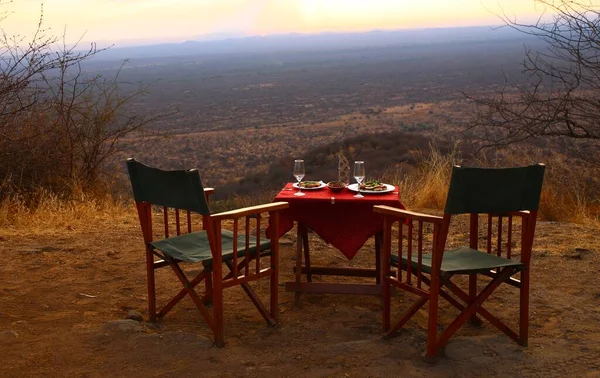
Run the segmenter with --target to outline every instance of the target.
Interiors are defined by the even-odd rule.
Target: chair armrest
[[[275,202],[272,203],[254,206],[224,212],[211,215],[211,220],[220,221],[226,219],[235,219],[254,214],[258,214],[266,212],[280,211],[289,207],[289,204],[286,202]]]
[[[384,215],[388,215],[399,218],[403,218],[420,221],[428,222],[436,224],[441,224],[443,220],[442,217],[425,214],[407,210],[400,209],[393,207],[381,205],[374,205],[374,212],[380,213]]]
[[[215,189],[213,188],[204,188],[204,192],[207,197],[213,194],[214,194]]]

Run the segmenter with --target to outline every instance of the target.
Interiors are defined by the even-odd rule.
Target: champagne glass
[[[364,161],[355,161],[354,166],[354,177],[358,184],[357,185],[358,193],[353,197],[358,198],[362,198],[363,196],[360,192],[360,186],[365,177],[365,168]]]
[[[297,158],[294,162],[293,174],[296,179],[298,183],[298,192],[294,193],[295,196],[303,196],[306,194],[301,192],[301,188],[300,184],[305,175],[305,169],[304,160],[298,159]]]

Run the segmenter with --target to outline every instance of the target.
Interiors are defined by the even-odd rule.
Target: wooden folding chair
[[[214,343],[218,346],[224,346],[223,313],[223,289],[237,285],[241,286],[269,325],[276,325],[278,315],[278,253],[279,249],[278,232],[270,232],[271,238],[261,237],[261,227],[265,223],[262,217],[268,212],[269,227],[278,230],[279,211],[288,207],[286,201],[239,209],[217,214],[210,214],[206,194],[213,189],[204,189],[197,170],[183,170],[167,171],[149,167],[132,159],[127,159],[127,165],[145,244],[148,294],[148,306],[150,322],[165,316],[184,296],[189,296],[214,334]],[[155,284],[155,269],[170,266],[183,287],[169,302],[157,312]],[[270,281],[270,307],[268,311],[248,282],[267,277]],[[201,263],[204,269],[191,280],[181,268],[180,263]],[[192,214],[201,214],[203,230],[193,231],[192,226]],[[194,289],[204,282],[205,292],[200,296]],[[232,223],[233,230],[223,229],[224,220]],[[222,264],[228,267],[230,273],[223,274]],[[206,305],[207,301],[212,303],[212,315]],[[162,227],[153,227],[153,222],[162,222]],[[159,213],[153,216],[153,210]]]
[[[383,296],[383,327],[384,337],[391,337],[428,302],[427,349],[426,358],[434,358],[454,333],[466,322],[480,323],[482,317],[523,346],[527,346],[528,336],[529,290],[530,280],[530,261],[545,165],[539,164],[525,167],[496,169],[454,167],[443,217],[429,215],[383,206],[375,206],[373,210],[384,215],[384,238],[381,262],[381,274],[384,281]],[[519,289],[520,297],[519,326],[518,333],[482,306],[494,290],[503,282]],[[469,231],[469,246],[444,252],[446,245],[452,217],[458,214],[470,214]],[[391,290],[392,286],[416,295],[418,299],[395,325],[391,326]],[[438,301],[440,296],[461,312],[438,337]],[[468,292],[464,291],[452,281],[453,276],[468,276]],[[492,278],[482,290],[478,291],[477,275]],[[488,221],[482,231],[479,227],[480,217]],[[481,238],[485,239],[484,251],[479,251],[479,242]],[[423,253],[427,244],[431,246],[431,253]],[[521,249],[515,254],[513,243]],[[396,251],[392,255],[392,242]],[[520,219],[520,228],[516,224]]]

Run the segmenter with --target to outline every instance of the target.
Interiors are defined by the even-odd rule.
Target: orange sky
[[[68,42],[73,41],[85,33],[84,41],[128,43],[139,41],[173,41],[189,39],[208,33],[237,32],[253,35],[260,34],[295,32],[306,33],[325,31],[360,31],[376,29],[392,29],[500,24],[499,18],[494,13],[505,12],[525,19],[540,13],[540,6],[535,7],[535,0],[44,0],[44,25],[51,27],[53,34],[62,34],[66,26]],[[0,25],[8,35],[18,34],[27,35],[37,23],[41,5],[40,0],[16,0],[9,5],[6,0],[0,0],[4,10],[10,12],[9,17],[0,21]]]

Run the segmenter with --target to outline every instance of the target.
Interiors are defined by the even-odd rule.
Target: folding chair
[[[215,346],[224,346],[223,305],[223,289],[237,285],[241,286],[269,325],[276,325],[278,315],[278,253],[279,249],[278,232],[272,232],[270,240],[260,235],[264,214],[268,213],[269,226],[276,230],[279,226],[279,211],[289,206],[285,201],[239,209],[210,215],[206,194],[214,190],[204,188],[197,170],[183,170],[167,171],[149,167],[132,159],[127,159],[127,166],[146,248],[146,258],[149,318],[151,322],[163,317],[185,296],[189,296],[213,333]],[[155,269],[170,266],[183,287],[169,302],[157,312],[155,282]],[[248,283],[266,277],[270,280],[270,310],[266,308]],[[180,263],[201,263],[204,269],[190,280],[181,267]],[[201,214],[203,229],[194,231],[192,227],[192,214]],[[194,289],[204,282],[205,292],[200,296]],[[232,222],[233,231],[222,228],[224,221]],[[223,275],[223,263],[229,270],[229,274]],[[153,222],[161,222],[163,227],[153,227]],[[212,301],[212,315],[206,305]]]
[[[530,261],[545,165],[539,164],[525,167],[495,169],[454,167],[443,217],[429,215],[383,206],[375,206],[373,210],[384,215],[384,238],[381,262],[381,271],[383,284],[383,326],[384,338],[391,337],[415,314],[428,302],[427,345],[426,358],[434,358],[452,336],[465,322],[480,323],[482,317],[520,344],[526,347],[528,340],[528,327],[530,268]],[[502,282],[520,289],[519,328],[517,333],[482,305]],[[459,214],[469,214],[469,246],[444,252],[446,245],[452,217]],[[391,287],[402,289],[419,297],[405,315],[392,328],[391,321]],[[461,312],[438,336],[438,302],[440,296]],[[468,279],[468,292],[464,291],[452,281],[453,276],[466,275]],[[492,279],[478,292],[477,276],[485,276]],[[481,252],[478,248],[480,237],[486,240]],[[423,253],[427,244],[431,244],[431,253]],[[479,228],[480,216],[484,219],[485,227]],[[391,254],[393,238],[396,253]],[[515,253],[513,243],[521,249]]]

